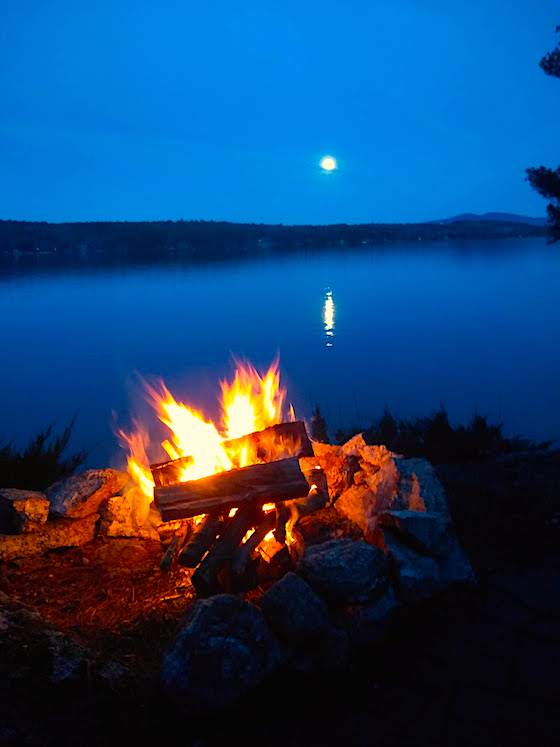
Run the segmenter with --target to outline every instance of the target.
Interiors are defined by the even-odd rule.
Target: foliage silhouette
[[[317,442],[328,443],[329,440],[326,422],[320,411],[319,407],[317,405],[313,412],[310,425],[310,434],[312,439]]]
[[[70,441],[75,419],[70,422],[59,435],[53,435],[54,426],[51,424],[37,434],[22,451],[15,450],[11,442],[0,447],[0,486],[36,490],[44,490],[58,480],[69,476],[87,459],[87,452],[81,451],[64,458],[63,455]]]
[[[552,242],[560,241],[560,167],[553,169],[543,166],[527,168],[527,178],[533,189],[546,199],[551,200],[547,206],[547,212],[549,220],[550,237]],[[540,66],[546,74],[560,79],[560,42],[554,50],[547,53],[540,61]],[[555,30],[560,33],[560,25]]]
[[[477,461],[510,453],[548,448],[552,442],[548,441],[538,443],[518,437],[506,438],[502,432],[502,424],[490,424],[486,416],[475,414],[468,425],[451,426],[446,409],[443,406],[429,417],[420,417],[410,420],[395,418],[387,408],[381,418],[366,428],[354,428],[337,431],[336,440],[341,444],[357,432],[363,432],[365,440],[371,444],[383,444],[392,451],[410,457],[423,457],[434,463],[445,463]]]

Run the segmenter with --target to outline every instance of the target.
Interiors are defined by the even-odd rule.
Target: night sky
[[[523,179],[527,165],[558,165],[558,123],[560,119],[560,88],[538,68],[539,59],[557,43],[553,28],[560,22],[560,6],[551,0],[532,3],[519,0],[372,0],[193,1],[102,0],[90,3],[61,0],[3,0],[0,17],[0,218],[37,220],[208,219],[267,222],[309,223],[427,220],[469,211],[500,210],[543,215],[544,204]],[[324,174],[317,163],[326,153],[338,158],[339,170]]]

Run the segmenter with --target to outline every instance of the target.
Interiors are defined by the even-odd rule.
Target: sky
[[[544,215],[544,203],[523,180],[526,166],[544,164],[556,167],[559,161],[560,81],[546,76],[538,66],[539,59],[558,42],[554,30],[560,22],[560,3],[555,1],[487,0],[202,0],[98,0],[94,3],[65,0],[0,0],[0,218],[50,221],[204,219],[277,223],[396,222],[430,220],[465,212],[502,211]],[[318,162],[326,154],[335,156],[340,167],[327,175]]]

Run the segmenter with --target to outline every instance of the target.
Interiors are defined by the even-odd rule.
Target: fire
[[[149,444],[149,435],[140,422],[135,420],[133,423],[134,429],[129,433],[118,429],[117,434],[123,446],[128,449],[129,453],[127,460],[127,464],[128,472],[133,481],[137,484],[143,494],[147,496],[152,496],[154,484],[148,461],[147,452]]]
[[[289,414],[284,412],[287,391],[280,385],[279,362],[277,358],[263,375],[249,363],[236,361],[236,368],[232,381],[221,381],[221,402],[222,414],[220,427],[216,425],[201,412],[175,399],[163,381],[154,386],[146,384],[146,398],[159,419],[169,430],[169,437],[162,442],[161,446],[172,460],[182,459],[177,478],[178,482],[193,480],[260,461],[259,456],[247,443],[230,445],[229,441],[296,417],[291,407]],[[150,470],[148,456],[149,436],[142,424],[135,422],[133,433],[119,432],[120,440],[129,451],[128,462],[129,474],[147,498],[152,499],[154,484]]]
[[[163,382],[160,382],[159,389],[147,385],[148,398],[162,423],[166,425],[171,432],[171,440],[167,439],[162,442],[162,446],[172,460],[188,456],[190,460],[182,467],[178,477],[179,482],[197,479],[232,468],[232,464],[223,446],[223,438],[212,422],[206,420],[202,413],[182,403],[176,401]]]
[[[232,383],[225,381],[221,381],[224,431],[228,439],[234,439],[265,428],[271,425],[281,422],[286,392],[280,386],[279,362],[275,360],[265,375],[261,376],[257,370],[249,363],[238,362]]]

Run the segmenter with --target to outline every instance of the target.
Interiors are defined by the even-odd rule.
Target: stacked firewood
[[[290,559],[290,540],[299,517],[325,506],[328,500],[327,484],[323,471],[315,462],[312,446],[302,421],[280,424],[230,442],[232,450],[243,445],[262,462],[182,483],[174,482],[185,458],[151,466],[155,484],[154,499],[164,523],[204,516],[193,529],[193,521],[185,521],[173,537],[162,560],[162,570],[170,570],[175,562],[185,567],[195,569],[191,579],[198,596],[207,596],[223,591],[245,591],[259,585],[258,569],[263,560],[279,564]]]

